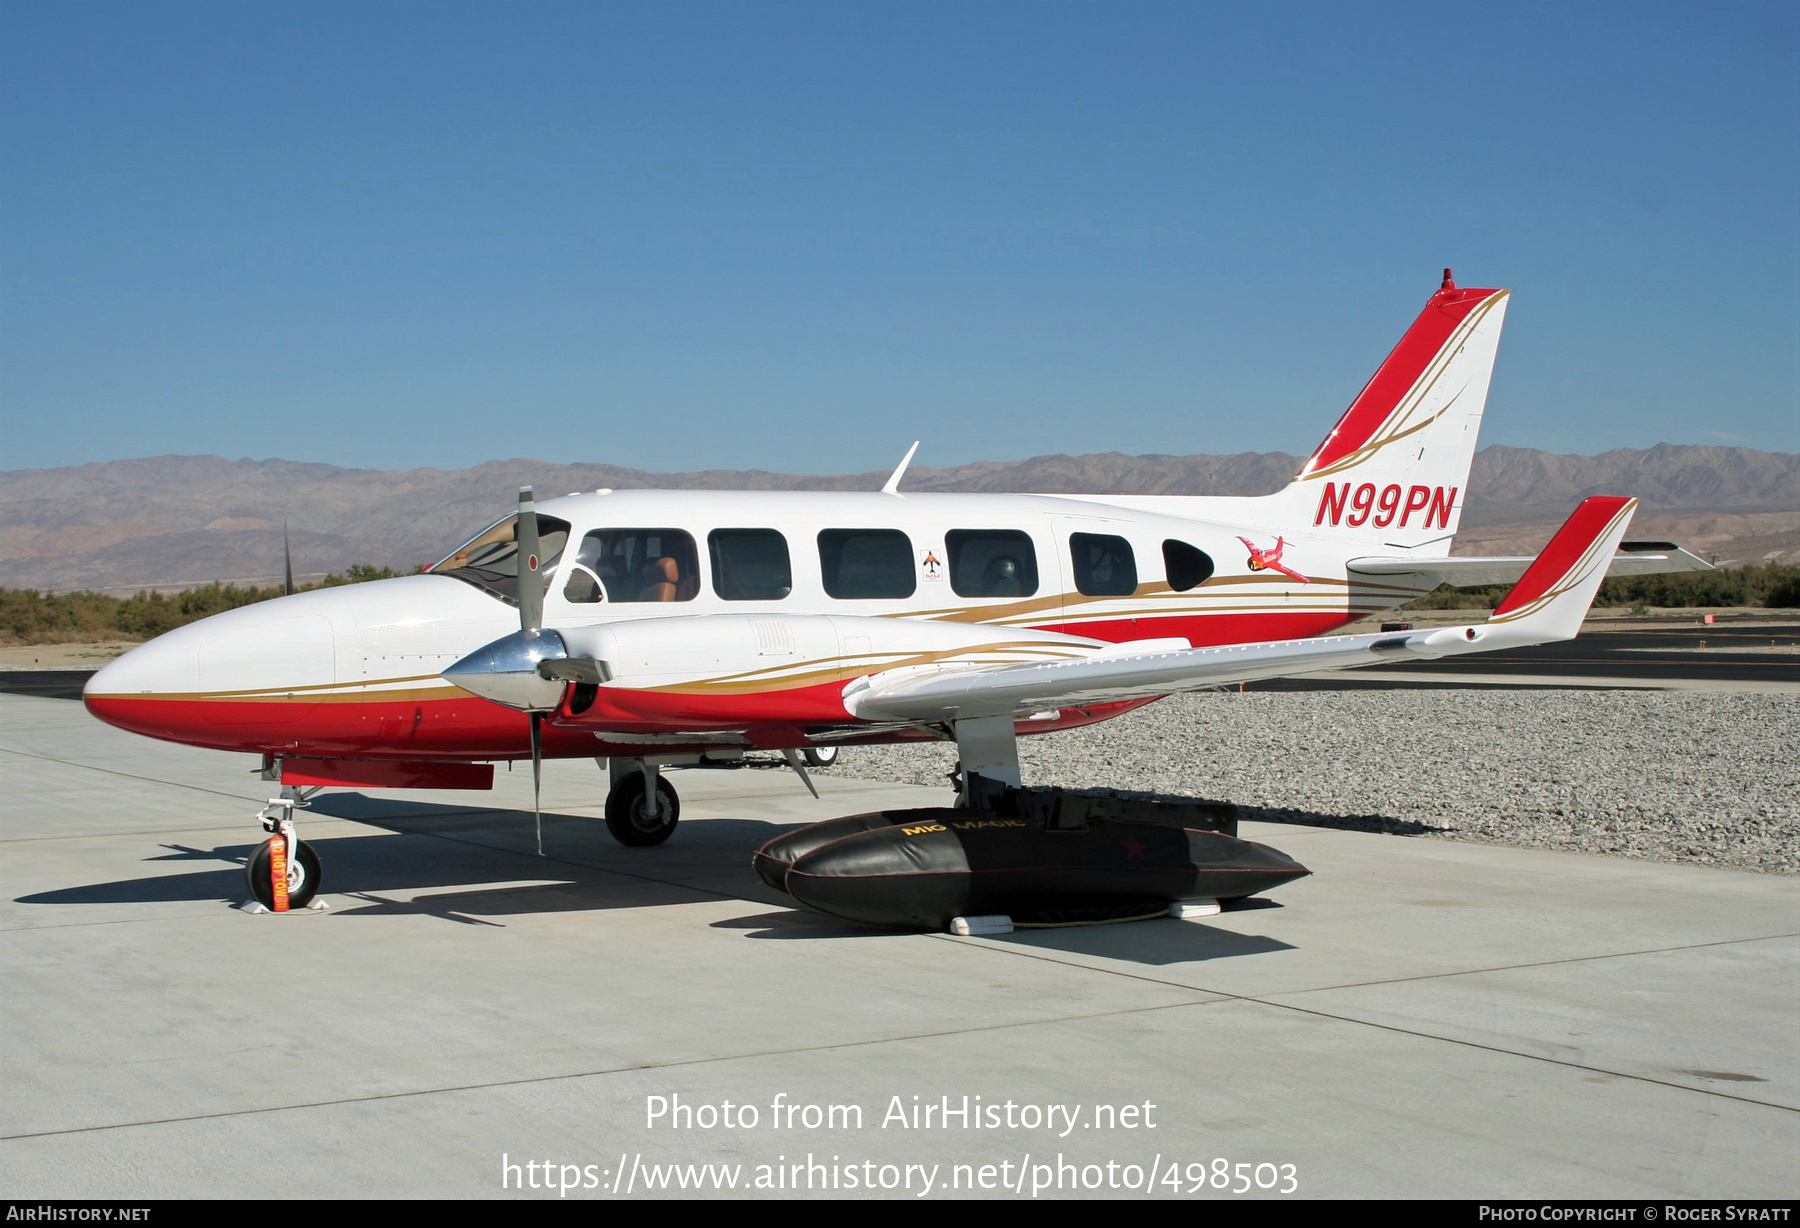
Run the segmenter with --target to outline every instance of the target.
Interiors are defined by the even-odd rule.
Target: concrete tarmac
[[[235,909],[263,791],[251,759],[160,744],[97,724],[74,702],[0,694],[0,1195],[10,1198],[561,1196],[516,1184],[577,1182],[574,1197],[831,1194],[945,1197],[1120,1196],[1128,1178],[1170,1197],[1350,1196],[1560,1198],[1795,1197],[1800,1187],[1800,882],[1772,875],[1282,825],[1246,826],[1314,871],[1259,903],[1195,923],[1167,920],[976,939],[869,931],[801,910],[754,879],[750,851],[788,825],[878,807],[942,802],[942,791],[817,775],[824,798],[815,802],[785,770],[679,771],[684,820],[667,846],[619,848],[599,823],[603,779],[590,762],[547,765],[543,859],[534,855],[528,771],[501,772],[494,793],[325,794],[302,823],[323,860],[327,912],[258,917]],[[995,1109],[996,1128],[912,1119],[913,1106],[961,1106]],[[734,1124],[648,1116],[677,1097],[685,1107],[734,1105]]]

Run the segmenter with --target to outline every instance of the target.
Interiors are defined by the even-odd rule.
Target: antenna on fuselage
[[[914,441],[911,447],[885,484],[881,489],[882,493],[898,494],[898,485],[919,446],[920,441]]]
[[[284,552],[285,574],[285,595],[293,595],[295,591],[294,577],[292,566],[288,521],[284,518]]]

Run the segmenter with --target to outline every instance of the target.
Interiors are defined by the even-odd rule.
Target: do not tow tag
[[[277,836],[270,841],[270,865],[273,906],[272,912],[285,912],[289,910],[288,880],[288,843],[285,837]]]

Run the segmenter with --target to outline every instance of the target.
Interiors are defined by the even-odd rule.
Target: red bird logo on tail
[[[1309,578],[1283,565],[1280,560],[1284,549],[1284,538],[1278,536],[1275,546],[1266,550],[1257,547],[1248,539],[1239,536],[1238,540],[1244,544],[1249,552],[1248,566],[1253,571],[1271,570],[1279,572],[1303,584],[1311,583]]]

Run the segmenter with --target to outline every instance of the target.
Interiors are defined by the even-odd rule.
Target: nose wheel
[[[288,856],[285,836],[275,835],[259,846],[246,865],[246,884],[252,897],[266,909],[277,912],[277,894],[275,886],[274,861],[279,854],[284,864],[286,891],[286,911],[305,909],[316,894],[321,880],[320,860],[312,847],[302,841],[294,840],[298,852]]]
[[[642,771],[631,771],[618,777],[609,791],[605,805],[605,820],[610,833],[622,844],[634,847],[653,846],[666,841],[675,829],[679,816],[679,800],[675,789],[650,765]]]

